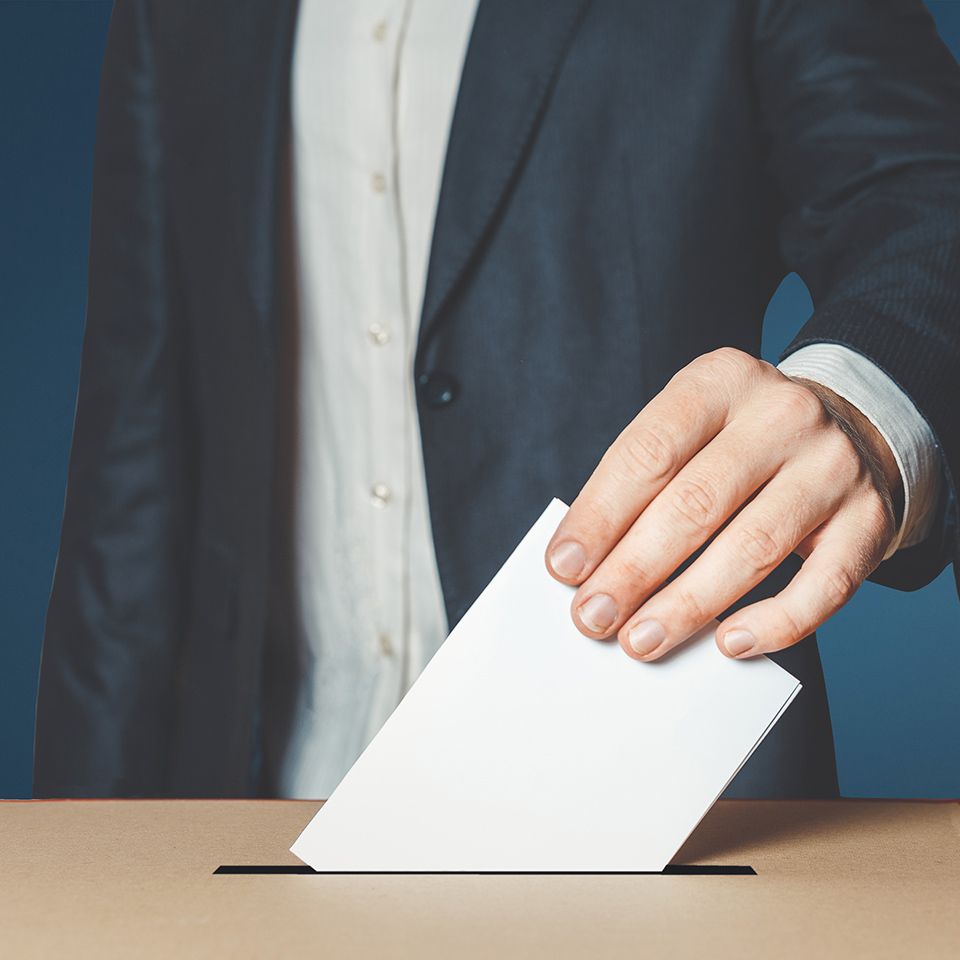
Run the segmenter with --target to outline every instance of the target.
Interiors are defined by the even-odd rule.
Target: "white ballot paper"
[[[574,589],[556,581],[545,571],[544,551],[567,506],[554,500],[434,656],[409,692],[291,849],[318,872],[625,872],[662,870],[800,690],[799,682],[766,657],[734,662],[718,652],[712,626],[658,662],[642,663],[628,658],[616,643],[587,639],[576,630],[569,615]]]

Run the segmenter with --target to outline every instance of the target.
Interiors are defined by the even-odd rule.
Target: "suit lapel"
[[[435,227],[420,330],[420,345],[425,344],[443,309],[483,241],[504,200],[535,131],[560,64],[591,0],[480,0],[466,57],[449,141]]]
[[[591,0],[481,0],[467,53],[449,140],[426,287],[419,340],[424,342],[480,246],[501,205],[531,141],[557,70]],[[263,323],[270,345],[275,342],[278,255],[290,113],[290,80],[298,0],[239,0],[231,5],[223,38],[243,56],[224,57],[223,63],[230,64],[232,76],[225,78],[230,95],[223,160],[234,212],[233,230],[252,301]]]

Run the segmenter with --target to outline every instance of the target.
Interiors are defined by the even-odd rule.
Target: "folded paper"
[[[553,501],[435,655],[401,703],[291,849],[316,870],[336,872],[500,872],[661,871],[799,691],[798,681],[765,657],[733,662],[717,651],[711,626],[657,663],[630,660],[615,642],[594,641],[578,633],[569,616],[574,589],[555,581],[544,568],[544,549],[567,508]]]

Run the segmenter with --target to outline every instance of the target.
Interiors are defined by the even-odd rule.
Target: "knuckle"
[[[892,534],[895,523],[892,506],[875,488],[865,500],[863,507],[863,515],[862,528],[869,533],[879,532],[883,535]]]
[[[700,383],[712,384],[718,379],[724,382],[743,383],[758,373],[760,362],[748,354],[733,347],[722,347],[697,357],[689,366],[689,370]]]
[[[616,578],[617,582],[626,584],[630,592],[646,591],[651,584],[651,576],[648,568],[642,558],[632,553],[626,553],[617,558],[617,573]]]
[[[736,532],[735,549],[741,562],[758,572],[765,571],[775,566],[782,558],[781,545],[773,535],[762,526],[752,523],[742,525]]]
[[[580,513],[577,531],[567,530],[575,539],[580,538],[592,542],[598,538],[605,540],[612,538],[617,532],[614,518],[618,517],[618,505],[616,495],[603,488],[592,491],[589,497],[578,497],[576,504]]]
[[[673,606],[679,613],[681,619],[688,624],[692,623],[703,624],[711,620],[715,613],[706,610],[701,600],[688,590],[683,588],[677,590],[673,600]]]
[[[859,582],[852,572],[846,567],[840,564],[833,563],[820,570],[820,587],[823,597],[832,608],[838,609],[847,603],[852,597],[859,586]]]
[[[711,529],[720,521],[717,495],[708,484],[692,479],[685,479],[674,484],[669,490],[671,511],[688,525],[700,530]]]
[[[757,362],[752,356],[734,347],[724,346],[709,352],[698,358],[702,365],[717,368],[745,372],[755,366]]]
[[[781,649],[793,645],[812,632],[813,628],[804,627],[796,617],[788,609],[780,609],[776,632],[779,638],[774,648]]]
[[[885,552],[896,532],[896,521],[892,503],[875,490],[871,490],[858,499],[856,510],[848,520],[846,525],[849,546],[855,553],[850,565],[856,589],[869,574],[882,560]]]
[[[674,442],[662,433],[650,428],[644,427],[627,433],[621,440],[617,447],[622,464],[630,474],[648,477],[656,481],[667,480],[677,469],[680,457]]]
[[[829,442],[824,442],[821,446],[825,467],[833,478],[847,484],[855,483],[866,475],[867,471],[858,451],[848,436],[838,429]]]
[[[778,387],[769,404],[770,418],[777,424],[789,424],[795,429],[808,429],[824,425],[830,420],[829,415],[818,397],[805,386],[787,380]]]

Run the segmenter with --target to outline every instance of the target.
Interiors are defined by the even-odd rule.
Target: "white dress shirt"
[[[327,797],[389,715],[445,637],[447,627],[433,547],[413,381],[413,362],[447,139],[477,0],[300,0],[293,65],[293,179],[298,281],[297,423],[294,510],[295,603],[307,656],[293,732],[283,763],[281,794],[290,797]],[[835,344],[799,350],[783,364],[787,373],[820,381],[865,411],[894,449],[904,476],[907,507],[903,525],[904,543],[919,539],[940,474],[930,429],[898,388],[870,362]]]
[[[309,657],[281,782],[282,794],[293,797],[327,797],[446,637],[447,627],[432,543],[412,371],[436,208],[448,134],[477,0],[302,0],[297,21],[292,90],[294,195],[299,295],[298,445],[294,514],[294,558],[298,614]]]

